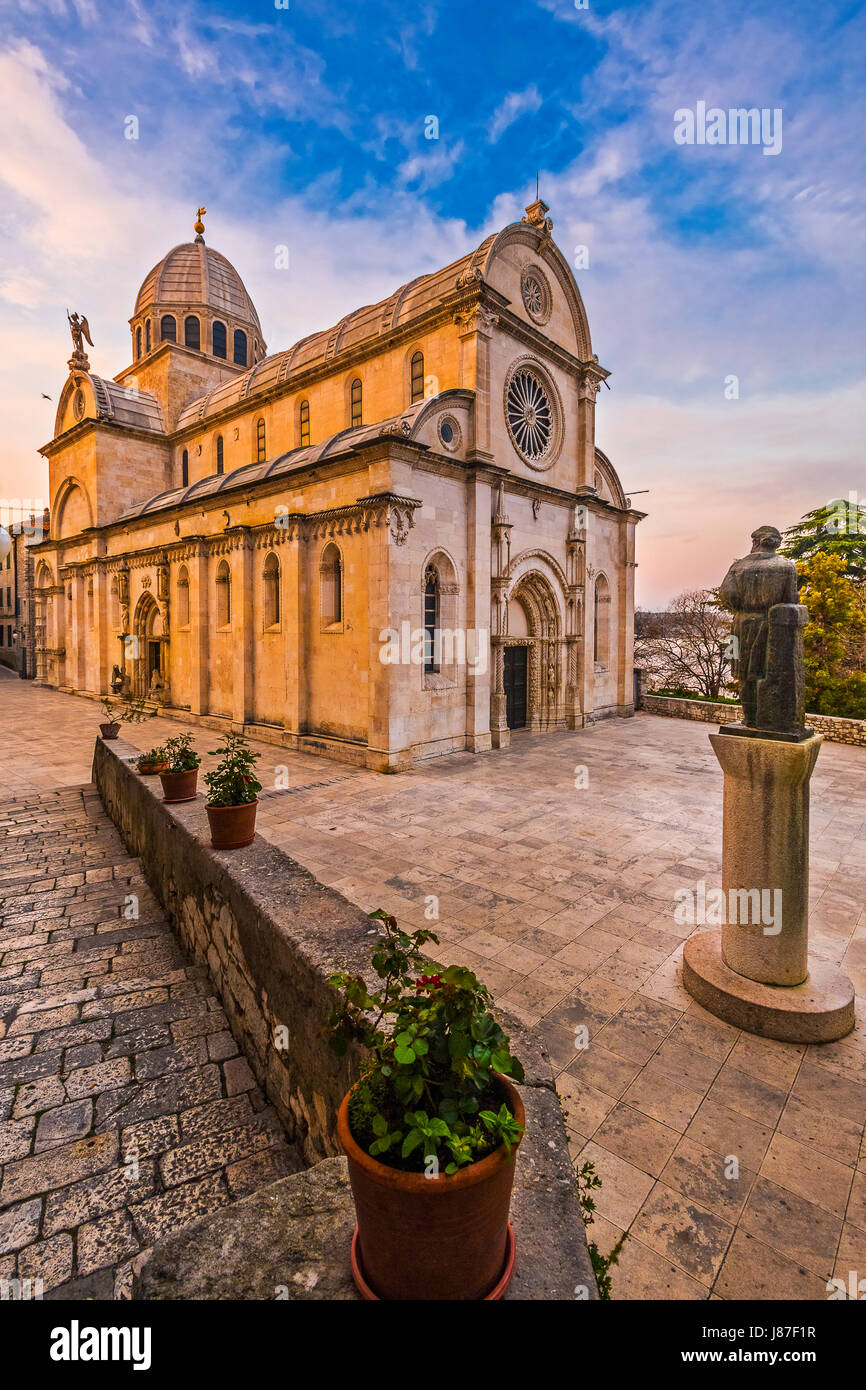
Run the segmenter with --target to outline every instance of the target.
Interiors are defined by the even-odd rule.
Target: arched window
[[[280,621],[280,568],[279,561],[275,553],[271,551],[266,558],[264,566],[264,626],[266,630],[277,626]]]
[[[423,355],[420,351],[413,354],[411,361],[411,403],[420,402],[424,397],[424,360]]]
[[[216,440],[216,471],[219,476],[224,473],[224,445],[223,438],[220,434]]]
[[[151,320],[147,319],[145,326],[145,349],[146,353],[150,353],[152,344],[151,329]]]
[[[425,572],[424,605],[424,671],[435,672],[439,670],[440,654],[440,584],[438,571],[435,566],[429,565]]]
[[[224,359],[227,357],[227,333],[225,324],[219,321],[214,321],[212,327],[212,352],[214,356]]]
[[[188,628],[190,619],[190,596],[189,575],[186,565],[180,567],[178,578],[177,603],[178,607],[178,624],[180,628]]]
[[[224,559],[219,562],[216,577],[217,614],[217,627],[226,629],[231,623],[231,577],[230,568],[227,561]]]
[[[266,431],[264,418],[260,417],[256,423],[256,461],[261,462],[266,460]]]
[[[596,578],[595,589],[593,650],[595,664],[604,669],[609,668],[610,650],[610,591],[608,581],[604,575],[600,575]]]
[[[160,325],[160,331],[161,341],[177,342],[177,326],[175,316],[168,314],[162,317]]]
[[[184,325],[184,338],[185,346],[192,349],[200,350],[201,342],[200,322],[197,316],[191,315],[186,317]]]
[[[247,366],[247,337],[243,330],[238,329],[234,331],[233,346],[233,360],[236,365]]]
[[[182,486],[186,488],[189,484],[189,461],[188,452],[185,448],[182,453]]]
[[[303,447],[309,446],[310,442],[310,408],[308,400],[304,400],[300,403],[299,412],[300,446]]]
[[[351,407],[350,422],[352,427],[360,426],[362,423],[362,384],[360,379],[356,378],[352,383],[351,388]]]
[[[332,542],[325,547],[320,566],[321,590],[321,613],[322,625],[326,628],[339,625],[342,621],[342,563],[338,547]]]
[[[135,351],[137,360],[142,354],[142,331],[141,326],[138,326],[136,330],[135,341]]]

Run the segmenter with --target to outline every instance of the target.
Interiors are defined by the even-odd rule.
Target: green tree
[[[866,503],[859,503],[852,493],[852,500],[837,499],[810,511],[800,521],[786,530],[780,553],[801,562],[809,560],[819,554],[840,556],[845,560],[844,574],[858,582],[866,581]]]
[[[846,556],[819,551],[798,566],[801,600],[809,609],[809,621],[804,633],[806,681],[806,710],[814,713],[859,718],[866,718],[866,675],[863,670],[866,627],[866,604],[863,587],[848,577]]]

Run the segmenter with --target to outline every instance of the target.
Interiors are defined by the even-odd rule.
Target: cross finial
[[[206,208],[202,206],[197,209],[197,214],[196,221],[194,225],[194,229],[197,235],[197,240],[203,239],[203,235],[205,228],[202,218],[206,213]]]

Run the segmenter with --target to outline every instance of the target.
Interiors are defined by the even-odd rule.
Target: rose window
[[[521,368],[513,374],[508,387],[506,405],[508,425],[513,439],[520,453],[530,462],[540,461],[550,448],[554,430],[553,411],[546,389],[537,375],[526,368]]]
[[[524,280],[523,287],[523,299],[527,311],[534,316],[539,316],[543,313],[545,306],[545,295],[541,283],[535,275],[527,275]]]

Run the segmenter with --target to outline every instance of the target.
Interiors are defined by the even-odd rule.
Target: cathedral
[[[234,266],[206,243],[200,208],[193,239],[170,250],[141,284],[131,319],[131,364],[109,381],[90,371],[88,320],[70,315],[73,350],[51,441],[42,448],[50,473],[50,534],[33,548],[37,678],[44,685],[93,697],[116,691],[158,704],[182,720],[394,773],[440,753],[504,748],[515,730],[577,729],[603,717],[631,715],[636,512],[594,436],[595,397],[608,375],[593,351],[586,314],[572,270],[555,243],[547,206],[539,199],[511,224],[454,263],[414,280],[286,349],[268,353],[256,308]]]

